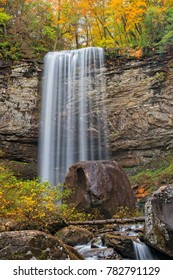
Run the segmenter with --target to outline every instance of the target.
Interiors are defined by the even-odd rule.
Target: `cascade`
[[[104,53],[102,48],[91,47],[77,50],[56,52],[49,52],[45,57],[45,64],[43,78],[42,113],[41,118],[40,149],[40,176],[43,181],[48,181],[55,186],[59,182],[63,182],[66,173],[69,167],[75,162],[87,160],[101,160],[108,158],[107,139],[107,132],[106,113],[104,101],[105,88],[104,83]]]
[[[158,259],[151,251],[149,247],[145,244],[139,241],[138,242],[134,241],[133,242],[133,246],[135,253],[137,261],[138,260],[151,260]]]

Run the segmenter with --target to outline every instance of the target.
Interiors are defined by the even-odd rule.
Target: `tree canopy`
[[[0,58],[7,59],[34,58],[41,59],[46,52],[51,51],[80,48],[90,46],[97,46],[125,51],[130,50],[158,49],[162,51],[167,46],[173,44],[173,0],[48,0],[0,0]]]

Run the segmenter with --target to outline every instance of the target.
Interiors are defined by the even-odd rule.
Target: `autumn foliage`
[[[0,0],[0,56],[7,59],[10,58],[17,59],[23,57],[31,57],[42,58],[45,52],[66,49],[71,49],[92,46],[100,46],[106,48],[121,48],[140,50],[138,57],[142,49],[162,49],[166,46],[173,43],[173,0],[74,0],[52,0],[48,1],[44,0]]]
[[[68,205],[64,203],[60,203],[64,198],[70,195],[69,191],[63,190],[63,186],[59,184],[58,187],[52,186],[47,182],[41,183],[39,179],[31,180],[20,180],[15,177],[11,171],[3,167],[0,163],[0,218],[11,219],[15,221],[19,227],[23,228],[27,228],[46,229],[50,224],[61,221],[67,222],[69,220],[83,220],[92,218],[92,216],[76,210],[72,204]]]

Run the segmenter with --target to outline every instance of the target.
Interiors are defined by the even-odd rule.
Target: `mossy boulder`
[[[65,259],[76,260],[83,259],[83,257],[71,247],[64,244],[58,238],[44,232],[31,230],[25,231],[16,231],[6,232],[0,233],[0,260],[29,260],[33,259],[38,260],[67,260]]]
[[[164,186],[160,187],[158,191],[154,192],[152,196],[148,198],[145,207],[145,214],[146,218],[145,225],[145,237],[146,241],[149,245],[173,258],[173,185],[168,186]]]
[[[71,225],[71,226],[66,227],[58,231],[55,235],[56,236],[60,239],[66,244],[73,246],[77,245],[81,245],[86,244],[93,239],[94,235],[89,231],[87,229]]]
[[[136,259],[136,258],[133,245],[133,240],[137,239],[136,238],[131,236],[122,236],[115,234],[111,234],[107,233],[102,236],[103,242],[106,246],[111,247],[113,247],[116,252],[125,258],[130,259]]]

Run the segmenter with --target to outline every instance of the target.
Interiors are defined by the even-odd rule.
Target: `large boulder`
[[[0,233],[0,260],[29,260],[31,259],[44,260],[50,259],[55,260],[61,260],[70,259],[72,260],[83,259],[83,257],[71,247],[65,244],[57,238],[43,232],[39,231],[27,230],[29,231],[16,231],[6,232]]]
[[[132,259],[136,259],[133,243],[133,241],[137,238],[133,236],[122,236],[112,233],[113,234],[107,233],[102,236],[102,239],[105,245],[109,247],[113,247],[116,252],[125,258]]]
[[[74,204],[76,208],[88,212],[94,208],[98,208],[102,216],[109,218],[113,216],[117,211],[119,207],[127,207],[131,211],[134,207],[135,201],[131,191],[130,183],[126,174],[122,168],[117,162],[113,161],[82,161],[84,162],[75,163],[70,167],[65,179],[65,184],[66,188],[72,190],[71,194],[67,201]]]
[[[158,191],[154,192],[152,196],[147,200],[145,207],[145,214],[146,218],[145,225],[145,238],[148,244],[166,254],[172,257],[173,255],[173,185],[165,186],[161,187]]]
[[[56,236],[64,242],[64,243],[72,246],[86,244],[93,239],[94,235],[91,232],[84,228],[81,228],[76,226],[70,225],[72,226],[66,227],[58,231],[55,235]]]

